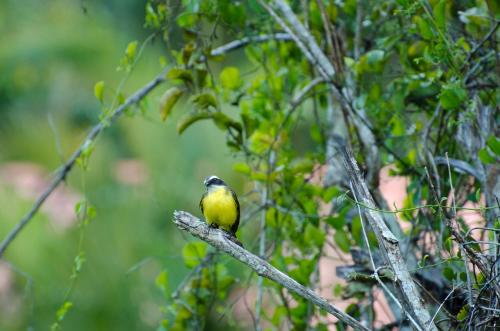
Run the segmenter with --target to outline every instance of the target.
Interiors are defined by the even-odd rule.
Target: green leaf
[[[415,20],[417,24],[419,32],[422,37],[423,38],[429,40],[433,39],[435,36],[427,20],[416,15]]]
[[[467,96],[466,90],[459,86],[455,84],[449,84],[451,85],[446,85],[442,87],[440,95],[439,94],[439,99],[443,108],[447,110],[452,110],[457,108],[463,103]]]
[[[473,202],[479,202],[481,197],[481,190],[482,189],[478,188],[475,194],[475,201]]]
[[[249,165],[246,163],[242,162],[238,162],[233,165],[233,169],[236,173],[237,172],[244,174],[249,174],[251,173],[251,169]]]
[[[348,253],[351,246],[349,239],[348,239],[346,231],[338,230],[337,230],[334,235],[334,241],[343,252]]]
[[[446,0],[441,0],[433,7],[434,16],[436,23],[437,27],[442,31],[444,32],[446,29]]]
[[[203,259],[206,255],[207,251],[207,244],[203,242],[191,242],[186,244],[183,248],[183,256],[184,262],[188,268],[192,268],[199,264]]]
[[[104,81],[98,81],[94,86],[94,94],[97,100],[102,104],[104,100],[104,89],[105,85]]]
[[[452,268],[448,267],[446,267],[443,269],[443,273],[444,277],[450,281],[453,281],[455,278],[455,273]]]
[[[315,226],[310,223],[309,222],[306,226],[304,233],[304,240],[309,244],[319,247],[323,245],[325,238],[325,233],[317,227]]]
[[[466,304],[463,306],[462,307],[457,315],[457,320],[461,322],[466,320],[468,318],[469,312],[469,306],[470,305]]]
[[[183,93],[183,91],[177,87],[173,87],[164,92],[160,100],[160,111],[161,121],[165,121],[171,113],[173,108]]]
[[[228,116],[223,113],[219,111],[212,113],[212,117],[214,121],[215,124],[221,129],[227,129],[230,127],[235,129],[240,132],[241,132],[242,129],[241,124],[235,121]]]
[[[138,41],[131,41],[127,46],[125,53],[127,58],[128,58],[129,62],[133,62],[135,58],[137,49]]]
[[[196,23],[198,20],[198,16],[196,13],[192,13],[186,11],[177,16],[177,17],[176,21],[179,26],[183,28],[192,28]]]
[[[210,93],[202,93],[196,95],[192,97],[191,101],[200,109],[206,109],[210,107],[218,108],[217,107],[217,103],[216,99],[214,95]]]
[[[85,254],[86,253],[82,252],[80,254],[75,257],[74,261],[72,274],[70,278],[76,278],[78,274],[81,270],[83,266],[86,261]]]
[[[491,155],[490,154],[487,149],[488,148],[482,148],[478,153],[479,159],[485,164],[490,164],[496,162],[496,158]]]
[[[200,120],[209,119],[213,117],[213,114],[207,111],[202,111],[204,112],[192,112],[186,115],[182,118],[179,121],[177,125],[177,130],[178,134],[182,134],[187,128],[196,122]]]
[[[236,67],[225,67],[220,74],[220,78],[221,84],[223,88],[231,90],[235,90],[239,88],[242,84],[239,71]]]
[[[56,319],[58,322],[62,321],[69,310],[73,307],[73,303],[69,301],[67,301],[57,310],[56,315]]]
[[[385,52],[382,50],[372,50],[367,53],[366,52],[367,62],[369,64],[374,64],[379,62],[383,60],[384,58]]]
[[[155,280],[155,283],[158,288],[162,290],[163,294],[166,295],[168,290],[168,274],[166,270],[162,270],[158,275]]]
[[[493,135],[492,135],[488,138],[487,143],[487,145],[490,149],[495,155],[500,156],[500,139],[496,137]]]
[[[331,200],[335,197],[337,197],[342,193],[337,186],[330,186],[330,187],[323,191],[322,196],[323,201],[326,202],[331,202]]]
[[[444,242],[444,248],[449,252],[451,252],[453,247],[453,239],[450,237],[448,237]]]
[[[290,172],[294,174],[308,173],[312,170],[314,166],[314,162],[309,158],[302,158],[298,157],[296,158],[290,162],[289,167]]]
[[[361,219],[358,215],[352,219],[351,229],[351,233],[353,238],[358,245],[361,246],[363,241],[362,236],[362,228]]]
[[[188,70],[180,68],[174,68],[170,69],[166,76],[167,78],[172,79],[179,79],[183,81],[185,83],[191,83],[193,82],[193,78],[192,73]]]
[[[88,167],[88,163],[91,155],[92,155],[94,148],[94,142],[89,140],[88,140],[83,144],[80,155],[77,159],[76,161],[79,166],[85,171]]]
[[[344,57],[344,62],[347,67],[351,69],[354,68],[355,64],[355,60],[352,58],[348,57]]]

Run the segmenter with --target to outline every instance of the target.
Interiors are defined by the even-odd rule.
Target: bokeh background
[[[169,287],[174,288],[188,272],[182,260],[181,247],[189,238],[179,232],[170,222],[173,209],[183,209],[199,215],[198,202],[203,190],[202,181],[206,175],[217,174],[226,179],[238,191],[242,191],[242,178],[235,175],[231,168],[234,158],[226,148],[224,135],[209,123],[200,123],[180,137],[175,130],[176,117],[184,111],[181,104],[175,115],[165,123],[160,121],[157,105],[164,86],[147,98],[147,111],[139,116],[122,118],[100,135],[86,173],[75,167],[64,185],[60,187],[8,249],[4,260],[0,262],[0,330],[45,330],[50,328],[72,282],[70,278],[75,257],[84,252],[85,262],[71,293],[72,310],[65,316],[64,324],[68,330],[136,330],[157,329],[162,316],[161,307],[166,303],[162,292],[154,283],[161,270],[167,270]],[[132,0],[86,1],[82,0],[21,1],[2,0],[0,6],[0,233],[1,240],[31,207],[35,199],[48,184],[57,168],[79,146],[92,125],[98,122],[101,106],[94,96],[93,86],[97,81],[104,80],[107,87],[116,87],[125,74],[116,69],[127,45],[132,40],[144,41],[149,32],[143,27],[145,2]],[[167,51],[160,42],[147,47],[123,90],[127,95],[156,75],[160,69],[159,56]],[[96,207],[97,215],[83,231],[76,220],[74,208],[85,197]],[[78,243],[83,233],[82,247]]]

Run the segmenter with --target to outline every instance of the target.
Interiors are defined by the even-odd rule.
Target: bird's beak
[[[207,186],[207,179],[205,179],[203,183],[204,183],[205,186]]]

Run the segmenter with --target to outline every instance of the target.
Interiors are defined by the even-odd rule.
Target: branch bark
[[[471,175],[480,181],[482,181],[484,177],[480,174],[482,173],[468,163],[464,161],[455,159],[448,159],[448,162],[445,157],[436,156],[438,157],[434,157],[435,164],[438,165],[447,165],[448,163],[455,169],[460,172],[465,173]]]
[[[287,33],[280,32],[282,33],[277,33],[270,35],[263,35],[248,37],[244,37],[238,40],[235,40],[217,48],[213,49],[209,55],[213,57],[222,55],[229,52],[243,47],[247,45],[252,42],[265,42],[273,40],[284,41],[289,41],[293,40],[291,36]]]
[[[423,301],[411,276],[408,270],[400,249],[399,242],[387,226],[380,214],[373,210],[367,209],[365,213],[367,219],[375,234],[385,259],[394,273],[395,277],[395,285],[399,292],[399,296],[403,299],[403,305],[405,309],[418,323],[421,329],[430,330],[437,330],[431,319],[430,315],[423,305]],[[342,147],[341,152],[342,158],[353,186],[353,190],[359,201],[363,204],[371,208],[375,208],[375,203],[362,176],[357,163],[350,150],[346,147]]]
[[[370,330],[359,322],[339,309],[332,305],[325,299],[314,292],[310,289],[305,287],[267,262],[234,243],[222,230],[210,228],[206,223],[186,212],[182,211],[175,211],[173,221],[179,229],[184,230],[206,242],[219,250],[224,252],[243,263],[255,271],[259,275],[269,279],[279,284],[293,292],[334,316],[354,329],[366,331]]]

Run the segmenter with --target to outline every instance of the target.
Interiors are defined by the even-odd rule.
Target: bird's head
[[[209,176],[204,180],[204,184],[207,188],[215,186],[226,186],[226,183],[222,180],[216,176]]]

